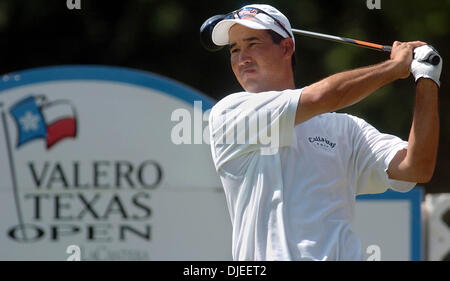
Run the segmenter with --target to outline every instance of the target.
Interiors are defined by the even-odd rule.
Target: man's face
[[[292,75],[291,70],[291,52],[286,56],[286,48],[281,44],[275,44],[270,35],[266,30],[257,30],[246,27],[239,24],[235,24],[230,28],[229,32],[231,63],[232,69],[240,85],[248,92],[259,92],[273,90],[282,90],[286,89],[284,81]]]

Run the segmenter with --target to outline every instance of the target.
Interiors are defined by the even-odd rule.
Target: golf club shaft
[[[325,34],[297,29],[292,29],[293,34],[298,34],[316,38],[321,39],[343,43],[361,47],[368,48],[374,50],[387,52],[391,53],[392,47],[387,45],[382,45],[364,41],[358,40],[342,37]],[[431,54],[425,61],[433,65],[438,65],[441,59],[438,54]]]
[[[349,44],[367,48],[375,50],[387,52],[391,52],[391,46],[383,45],[376,44],[359,40],[336,36],[309,31],[297,29],[292,29],[293,34],[299,34],[311,37],[322,39]]]

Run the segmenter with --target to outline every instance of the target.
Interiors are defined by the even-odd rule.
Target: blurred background
[[[179,81],[217,100],[231,93],[242,90],[232,74],[226,48],[212,54],[201,47],[199,40],[199,29],[204,20],[215,14],[223,14],[254,2],[244,1],[177,1],[137,0],[121,1],[81,0],[81,10],[68,10],[65,0],[0,0],[0,74],[49,65],[86,64],[121,66],[153,72]],[[389,45],[395,40],[401,41],[422,40],[435,46],[445,60],[441,77],[440,104],[441,130],[438,164],[433,179],[425,185],[427,193],[448,192],[450,180],[450,115],[448,109],[450,104],[448,62],[450,57],[449,40],[449,22],[450,0],[425,1],[417,0],[380,1],[381,9],[367,9],[367,0],[335,1],[278,1],[259,1],[275,6],[290,19],[292,27]],[[305,86],[334,73],[380,62],[388,58],[386,53],[306,37],[296,36],[296,54],[297,58],[296,83],[299,88]],[[407,140],[410,127],[414,102],[414,88],[413,77],[387,85],[363,101],[342,111],[361,117],[383,132],[394,134]]]

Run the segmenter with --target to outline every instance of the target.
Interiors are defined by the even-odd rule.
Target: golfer
[[[302,88],[296,89],[293,76],[295,42],[288,19],[279,10],[267,5],[248,5],[230,14],[216,25],[211,36],[215,45],[229,45],[231,65],[233,72],[244,91],[226,96],[213,107],[209,118],[212,158],[224,188],[232,226],[232,255],[234,260],[359,260],[363,259],[360,240],[351,229],[356,195],[382,193],[389,189],[401,192],[408,192],[418,183],[428,182],[433,175],[437,154],[439,130],[438,105],[438,91],[442,61],[436,66],[423,61],[436,50],[422,42],[394,42],[389,60],[373,65],[339,73]],[[412,72],[416,82],[414,117],[407,142],[395,136],[382,133],[365,121],[357,117],[333,112],[356,103],[385,85],[409,77]]]

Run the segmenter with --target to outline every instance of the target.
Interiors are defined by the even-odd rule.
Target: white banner
[[[194,101],[200,101],[205,111],[213,105],[213,101],[189,88],[173,81],[148,73],[120,68],[96,66],[60,66],[36,69],[5,75],[0,83],[1,120],[0,125],[0,260],[64,260],[72,258],[84,260],[210,260],[231,259],[231,226],[221,185],[213,165],[208,144],[176,145],[171,139],[172,128],[177,124],[170,119],[175,110],[184,109],[194,114]],[[201,122],[205,128],[208,122]]]

